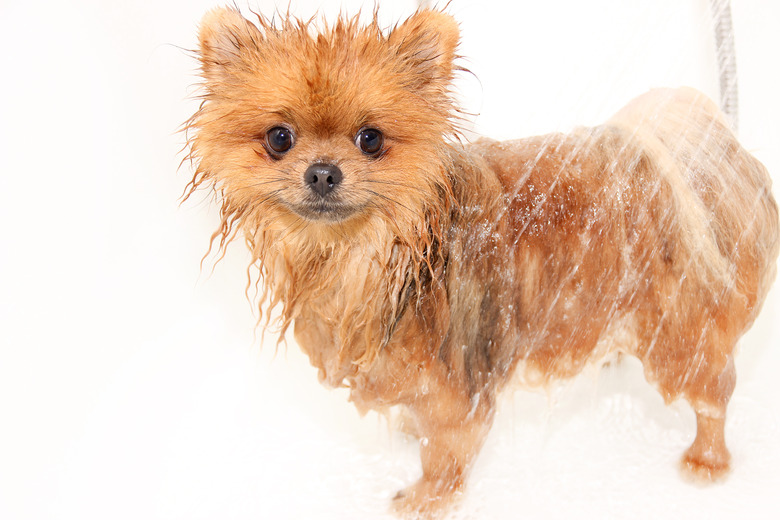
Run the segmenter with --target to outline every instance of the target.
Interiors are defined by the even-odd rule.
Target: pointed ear
[[[440,11],[428,10],[422,10],[417,12],[395,29],[389,36],[389,43],[397,49],[398,58],[402,61],[408,72],[418,75],[421,86],[433,82],[449,83],[452,77],[453,63],[460,36],[459,26],[453,17]]]
[[[246,63],[246,57],[251,53],[258,51],[260,43],[263,39],[261,31],[254,25],[243,17],[237,10],[228,8],[217,8],[205,14],[201,22],[199,34],[200,50],[200,58],[202,65],[204,78],[208,81],[223,81],[228,79]]]

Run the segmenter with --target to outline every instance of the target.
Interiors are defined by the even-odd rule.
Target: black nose
[[[320,163],[314,163],[308,167],[304,175],[304,182],[316,193],[323,197],[329,193],[341,182],[343,175],[340,169],[336,166],[332,164]]]

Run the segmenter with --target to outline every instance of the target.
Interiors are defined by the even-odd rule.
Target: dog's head
[[[391,234],[419,232],[426,225],[426,212],[441,201],[447,189],[446,172],[442,165],[442,145],[454,132],[455,109],[449,93],[459,35],[457,24],[449,15],[436,11],[420,11],[389,32],[381,31],[376,20],[362,27],[357,18],[341,19],[317,33],[314,23],[287,18],[273,22],[259,16],[255,25],[234,9],[218,9],[205,15],[200,30],[200,57],[204,90],[202,106],[187,124],[192,159],[197,165],[191,188],[210,186],[222,197],[223,235],[237,223],[249,235],[274,231],[308,240],[339,240],[367,230],[375,234],[380,221]]]

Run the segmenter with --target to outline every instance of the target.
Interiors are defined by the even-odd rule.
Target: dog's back
[[[740,146],[711,100],[691,89],[655,90],[633,101],[604,126],[504,143],[482,141],[471,147],[497,175],[504,188],[506,204],[497,217],[500,234],[506,238],[510,258],[496,259],[492,265],[507,263],[500,272],[515,272],[514,309],[521,309],[515,329],[531,332],[515,339],[521,346],[520,358],[531,363],[545,379],[573,375],[592,354],[597,344],[628,328],[637,338],[616,346],[642,357],[652,354],[660,338],[677,329],[679,343],[689,343],[692,350],[708,330],[716,330],[729,355],[737,338],[751,325],[774,277],[778,246],[778,215],[766,169]]]

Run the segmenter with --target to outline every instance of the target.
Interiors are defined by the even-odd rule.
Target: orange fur
[[[275,24],[260,16],[254,25],[234,10],[220,9],[205,15],[200,32],[200,55],[205,92],[202,106],[189,122],[191,158],[197,167],[189,192],[206,186],[215,191],[221,204],[222,225],[213,238],[223,248],[242,232],[260,270],[265,304],[280,306],[282,335],[292,325],[296,340],[329,386],[348,386],[359,410],[405,406],[421,439],[422,479],[395,498],[399,511],[433,512],[446,505],[462,484],[490,426],[497,392],[514,377],[533,385],[573,376],[587,363],[616,350],[642,360],[647,377],[669,401],[683,396],[697,412],[698,433],[682,462],[693,473],[716,479],[728,469],[728,453],[723,440],[724,415],[735,381],[732,355],[737,339],[753,323],[773,278],[778,250],[778,215],[766,169],[740,146],[712,103],[694,90],[656,90],[637,99],[602,126],[502,143],[486,140],[463,146],[457,140],[457,112],[449,94],[459,34],[456,22],[444,12],[421,10],[390,32],[343,17],[317,34],[314,23],[283,18]],[[376,151],[360,143],[367,128],[384,138]],[[272,143],[273,130],[281,128],[293,137]]]

